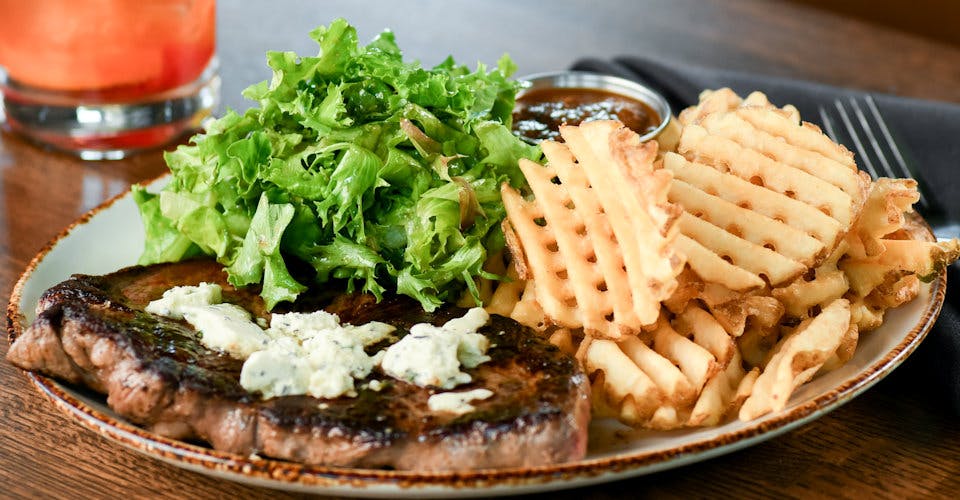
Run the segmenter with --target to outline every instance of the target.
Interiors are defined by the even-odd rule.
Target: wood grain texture
[[[219,43],[226,106],[243,109],[248,105],[238,96],[241,88],[269,76],[262,61],[264,49],[315,50],[305,33],[339,15],[357,24],[365,40],[386,26],[393,28],[407,56],[432,64],[452,52],[461,62],[492,61],[509,51],[524,74],[567,67],[579,57],[639,54],[920,97],[960,102],[960,51],[958,47],[789,2],[756,0],[734,1],[661,0],[575,1],[542,2],[491,1],[347,2],[287,1],[279,2],[220,2]],[[910,359],[889,378],[846,405],[804,427],[767,442],[705,462],[641,478],[540,496],[549,499],[649,497],[666,498],[716,497],[951,498],[960,488],[960,427],[933,390],[922,390],[923,369]],[[79,498],[151,497],[156,498],[292,498],[297,495],[250,487],[189,472],[124,449],[69,420],[43,398],[19,371],[4,361],[0,363],[0,497]],[[41,247],[81,213],[134,183],[165,171],[159,151],[116,162],[86,162],[38,148],[6,133],[0,139],[0,291],[5,298],[25,265]],[[0,340],[0,357],[6,354],[7,344]]]

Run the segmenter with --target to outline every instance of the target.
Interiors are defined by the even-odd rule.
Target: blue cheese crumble
[[[203,282],[196,286],[182,286],[166,290],[161,298],[151,302],[145,307],[145,311],[174,319],[184,319],[201,334],[201,343],[210,348],[226,352],[239,359],[244,359],[253,353],[266,347],[270,339],[251,319],[251,314],[241,307],[232,304],[222,303],[222,289],[219,285]]]
[[[243,365],[240,382],[245,389],[260,392],[265,399],[278,396],[307,394],[319,398],[353,397],[357,395],[355,381],[365,379],[380,361],[382,353],[368,355],[364,348],[388,337],[396,328],[384,323],[374,322],[358,326],[341,324],[337,316],[323,311],[311,313],[274,314],[266,334],[272,339],[265,349],[252,354]]]
[[[476,400],[483,400],[492,397],[494,393],[487,389],[482,388],[461,392],[444,392],[431,395],[428,401],[428,406],[431,411],[452,413],[456,415],[461,415],[475,411],[475,407],[469,403]]]
[[[424,323],[412,326],[409,334],[396,343],[387,348],[381,366],[384,372],[392,377],[425,387],[432,386],[449,389],[471,381],[470,375],[461,371],[460,367],[473,368],[490,359],[486,354],[490,341],[483,335],[475,332],[489,322],[489,315],[484,309],[477,307],[469,310],[463,317],[452,319],[440,327]]]
[[[319,398],[356,397],[356,381],[366,379],[377,365],[386,375],[422,386],[434,386],[448,390],[472,380],[460,367],[470,369],[490,360],[486,353],[490,346],[488,339],[476,331],[489,322],[489,315],[481,308],[470,309],[463,317],[453,319],[439,327],[424,323],[413,325],[408,335],[388,348],[371,355],[365,349],[390,337],[396,328],[378,321],[359,325],[341,324],[338,315],[325,312],[273,314],[268,328],[262,318],[253,319],[247,311],[236,305],[222,302],[222,290],[218,284],[201,283],[197,286],[174,287],[146,307],[147,312],[187,321],[199,332],[201,343],[210,348],[220,350],[244,361],[239,382],[246,390],[260,393],[265,398],[294,395],[308,395]],[[459,411],[470,406],[468,401],[485,398],[483,389],[462,393],[471,397],[455,404],[455,396],[433,395],[430,405],[433,411]],[[384,385],[375,379],[366,387],[379,391]]]
[[[205,306],[222,303],[222,290],[221,285],[202,282],[196,286],[178,286],[165,291],[160,299],[150,302],[145,308],[146,312],[175,319],[183,319],[183,313],[185,308]]]

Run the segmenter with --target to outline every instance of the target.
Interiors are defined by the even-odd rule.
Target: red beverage
[[[139,2],[127,0],[0,0],[0,65],[7,71],[0,84],[8,126],[33,138],[64,149],[85,152],[84,157],[119,157],[125,152],[169,142],[209,114],[216,100],[219,82],[215,74],[215,0],[151,0]]]

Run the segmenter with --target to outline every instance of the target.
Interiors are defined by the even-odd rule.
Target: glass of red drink
[[[138,2],[127,0],[0,0],[0,118],[5,118],[5,126],[39,142],[92,159],[119,159],[132,152],[166,144],[198,126],[218,102],[220,85],[215,54],[215,0],[153,0]]]

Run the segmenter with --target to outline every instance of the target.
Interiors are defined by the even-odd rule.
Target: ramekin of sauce
[[[631,80],[595,73],[570,71],[536,74],[521,79],[530,84],[518,93],[513,114],[513,132],[526,142],[537,143],[544,140],[559,140],[559,126],[564,125],[578,125],[583,122],[594,120],[618,120],[641,136],[641,141],[654,139],[666,128],[671,120],[671,111],[668,103],[662,96],[651,89]]]

